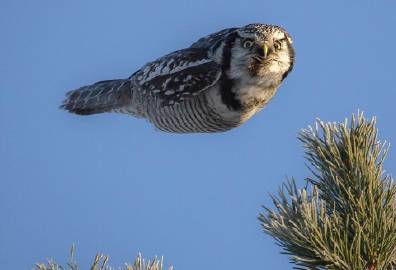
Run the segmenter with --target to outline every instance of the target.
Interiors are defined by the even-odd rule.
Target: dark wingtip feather
[[[81,108],[74,106],[74,103],[71,103],[67,98],[59,107],[59,109],[67,111],[67,112],[79,115],[89,115],[94,114],[101,113],[104,111],[101,111],[96,108]]]
[[[62,103],[59,107],[59,109],[67,111],[67,112],[79,115],[87,115],[97,113],[99,112],[95,109],[89,108],[82,108],[78,106],[77,97],[81,94],[77,91],[81,90],[80,89],[76,90],[70,91],[66,93],[66,99],[64,99]]]

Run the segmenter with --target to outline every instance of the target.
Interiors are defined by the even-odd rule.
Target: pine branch
[[[148,260],[145,260],[140,253],[135,260],[133,264],[126,263],[122,269],[129,270],[164,270],[163,263],[163,257],[159,261],[156,257],[152,261]],[[73,270],[78,270],[79,268],[76,262],[75,257],[75,249],[74,244],[71,249],[69,262],[67,264],[67,268],[62,267],[52,260],[48,260],[47,263],[37,263],[35,268],[38,270],[66,270],[64,269]],[[92,264],[89,270],[110,270],[115,269],[107,265],[110,257],[99,254],[96,255]],[[167,270],[173,270],[172,266]],[[120,267],[116,269],[121,269]]]
[[[259,216],[264,232],[272,236],[296,265],[296,269],[346,269],[382,270],[395,269],[396,261],[396,186],[389,175],[383,175],[383,163],[389,148],[389,144],[378,142],[375,119],[367,121],[360,112],[356,118],[353,114],[351,123],[324,123],[318,120],[315,127],[303,130],[298,137],[303,144],[313,177],[308,179],[306,188],[298,189],[293,179],[286,182],[280,189],[278,196],[273,197],[275,211],[264,206],[264,212]]]

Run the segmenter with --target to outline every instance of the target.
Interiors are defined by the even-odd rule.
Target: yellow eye
[[[254,44],[253,40],[249,39],[246,39],[243,43],[243,47],[249,49],[254,45]]]
[[[282,48],[282,44],[281,41],[277,40],[274,42],[274,49],[276,50],[280,50]]]

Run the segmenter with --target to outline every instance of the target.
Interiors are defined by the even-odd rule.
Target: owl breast
[[[281,74],[277,73],[268,73],[263,76],[259,76],[253,77],[249,76],[245,76],[240,79],[231,90],[235,93],[235,97],[241,105],[241,110],[240,110],[242,121],[246,121],[256,113],[260,111],[275,95],[280,84],[282,79]]]
[[[214,98],[217,87],[213,87],[206,92],[170,106],[162,106],[159,100],[155,106],[148,106],[145,117],[159,129],[166,132],[187,133],[204,133],[221,132],[229,130],[242,124],[240,117],[238,118],[236,113],[231,113],[227,110],[222,110],[223,108],[218,106]]]

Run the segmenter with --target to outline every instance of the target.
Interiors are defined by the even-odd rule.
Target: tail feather
[[[76,90],[71,91],[66,94],[66,98],[60,108],[79,115],[87,115],[108,112],[112,110],[121,108],[126,105],[131,101],[131,86],[129,80],[109,80],[105,81],[101,81],[94,84],[82,87]]]

